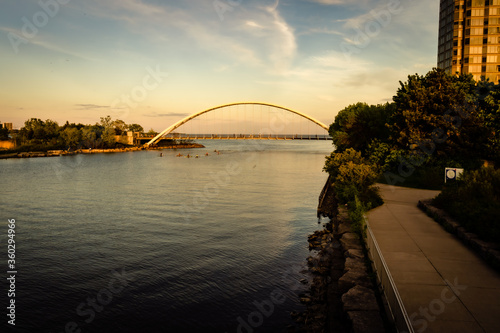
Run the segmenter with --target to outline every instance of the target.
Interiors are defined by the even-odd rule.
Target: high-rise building
[[[13,130],[13,123],[4,123],[3,126],[5,128],[9,130],[9,131]]]
[[[438,67],[443,69],[450,74],[461,73],[472,74],[477,81],[483,77],[497,84],[500,79],[500,0],[440,0],[439,33],[438,56]]]

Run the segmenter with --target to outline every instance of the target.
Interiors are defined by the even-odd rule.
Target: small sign
[[[456,181],[459,177],[464,171],[464,169],[458,168],[445,168],[445,183],[448,181]]]

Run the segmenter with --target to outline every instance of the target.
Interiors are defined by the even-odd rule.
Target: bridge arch
[[[307,115],[300,112],[296,111],[280,106],[267,103],[253,102],[241,102],[237,103],[233,103],[222,105],[215,107],[202,111],[195,113],[175,123],[164,130],[144,145],[147,147],[153,144],[159,140],[165,135],[170,133],[179,127],[190,121],[195,118],[209,112],[228,107],[240,105],[255,105],[272,107],[286,111],[300,116],[314,123],[327,131],[329,130],[329,127],[321,122]]]

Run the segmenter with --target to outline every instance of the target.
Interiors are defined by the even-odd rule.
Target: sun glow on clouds
[[[154,120],[160,116],[190,114],[215,105],[246,100],[275,103],[306,112],[326,123],[331,123],[336,113],[348,104],[363,101],[374,103],[392,98],[399,80],[414,72],[425,73],[435,64],[438,4],[431,0],[412,1],[401,0],[402,14],[391,16],[391,22],[363,48],[356,40],[356,32],[373,19],[372,11],[382,10],[389,1],[377,0],[289,0],[221,1],[229,6],[221,16],[211,1],[90,0],[71,2],[60,9],[59,13],[26,44],[22,44],[18,56],[13,52],[8,38],[0,39],[0,55],[3,59],[0,83],[5,89],[0,95],[0,106],[5,120],[19,117],[18,126],[28,117],[51,118],[58,121],[87,122],[111,112],[113,101],[141,86],[148,66],[169,72],[169,76],[126,114],[124,121],[140,123],[146,128],[165,127]],[[30,19],[41,10],[37,2],[9,2],[7,9],[0,13],[0,34],[14,33],[22,37],[23,17]],[[359,48],[348,58],[340,46],[344,42]],[[79,105],[80,112],[66,113]],[[30,103],[25,100],[28,91]]]

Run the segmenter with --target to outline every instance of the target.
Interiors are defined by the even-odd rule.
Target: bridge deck
[[[429,191],[381,185],[381,193],[385,201],[384,205],[371,211],[367,215],[369,226],[379,246],[410,319],[415,332],[500,332],[500,274],[492,269],[477,255],[425,214],[417,208],[418,200],[431,198],[437,195],[438,191]]]
[[[164,139],[187,140],[331,140],[331,137],[328,135],[305,135],[295,134],[271,135],[263,134],[265,135],[255,134],[169,134],[163,137]],[[141,137],[138,139],[145,140],[149,140],[154,137]]]

